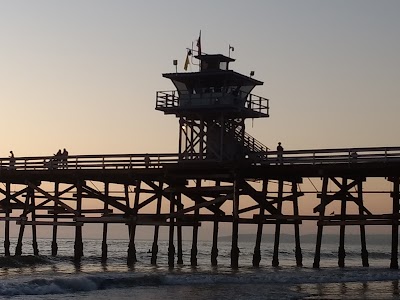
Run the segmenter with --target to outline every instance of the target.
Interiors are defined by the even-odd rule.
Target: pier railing
[[[252,154],[247,158],[255,163],[260,164],[277,164],[294,165],[307,164],[305,165],[330,164],[381,163],[400,161],[400,147],[370,147],[366,148],[347,148],[325,149],[295,150],[283,151],[281,154],[277,151],[269,151],[262,153],[256,153]]]
[[[175,164],[180,161],[178,153],[165,153],[163,154],[118,154],[96,155],[82,155],[63,157],[50,156],[28,157],[0,158],[0,171],[5,170],[44,170],[67,169],[85,170],[96,169],[119,169],[154,168],[160,168],[168,164]],[[245,160],[251,164],[264,165],[303,165],[352,164],[381,163],[400,162],[400,147],[376,147],[372,148],[351,148],[329,149],[299,150],[282,151],[282,159],[277,151],[269,151],[254,153],[246,156]],[[202,159],[202,162],[207,162],[207,159]]]

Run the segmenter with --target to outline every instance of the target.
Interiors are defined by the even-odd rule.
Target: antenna
[[[228,54],[229,58],[232,50],[232,53],[234,51],[234,47],[229,44],[229,56]]]

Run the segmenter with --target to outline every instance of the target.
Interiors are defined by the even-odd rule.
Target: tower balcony
[[[197,114],[203,114],[206,116],[224,113],[224,115],[234,118],[261,118],[269,116],[269,99],[264,98],[256,95],[239,91],[235,93],[213,92],[200,93],[198,94],[186,92],[180,92],[176,91],[158,91],[156,94],[156,110],[162,111],[166,114],[174,114],[177,116],[183,116]]]

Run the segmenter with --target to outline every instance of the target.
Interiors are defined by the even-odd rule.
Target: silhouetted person
[[[68,168],[68,150],[67,152],[66,148],[64,148],[62,154],[61,153],[62,167],[64,168]]]
[[[279,142],[277,148],[277,159],[279,164],[283,164],[283,150],[284,150],[282,146],[281,147],[281,142]]]
[[[145,163],[145,167],[148,168],[150,167],[150,161],[151,163],[150,158],[148,154],[146,154],[144,159]]]
[[[10,154],[9,159],[10,157],[9,168],[10,170],[14,170],[15,168],[15,159],[13,151],[10,151]]]
[[[53,168],[57,169],[58,167],[58,165],[62,158],[62,153],[60,148],[56,154],[54,154],[53,164]]]
[[[355,163],[357,162],[358,154],[356,151],[354,151],[350,154],[351,158],[351,163]]]

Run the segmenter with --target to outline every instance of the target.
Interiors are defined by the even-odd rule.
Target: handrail
[[[178,91],[174,90],[172,91],[156,91],[156,109],[171,108],[175,108],[180,106],[180,100],[184,99],[190,102],[200,100],[198,99],[205,100],[208,105],[215,105],[219,103],[219,99],[226,97],[232,97],[236,99],[242,103],[243,107],[250,109],[257,112],[264,112],[268,114],[269,110],[269,99],[265,98],[252,94],[239,91],[234,95],[234,94],[226,92],[219,92],[199,94],[192,94],[188,93],[180,96]]]
[[[168,164],[175,164],[181,161],[178,153],[162,153],[160,154],[117,154],[95,155],[82,155],[63,157],[50,156],[28,157],[0,158],[0,171],[7,170],[25,171],[40,170],[69,170],[130,169],[161,168]],[[283,151],[281,160],[279,151],[267,151],[248,154],[245,159],[249,164],[266,165],[303,165],[354,164],[379,163],[387,164],[393,162],[400,162],[400,147],[370,147],[368,148],[350,148],[328,149],[295,150]],[[200,161],[205,162],[210,161],[204,158]],[[193,159],[194,162],[199,162],[199,159]]]

